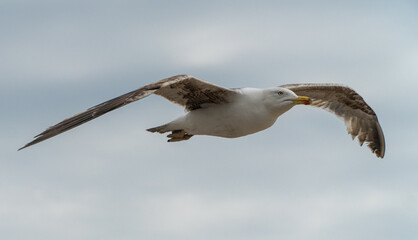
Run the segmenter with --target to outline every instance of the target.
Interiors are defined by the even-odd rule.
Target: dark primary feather
[[[135,101],[139,100],[152,94],[157,94],[173,102],[185,107],[189,111],[203,107],[206,104],[217,104],[227,102],[230,96],[235,95],[234,91],[211,84],[188,75],[177,75],[145,86],[125,94],[102,103],[62,121],[62,122],[50,127],[43,132],[34,137],[36,138],[18,150],[20,150],[43,141],[83,124],[113,110]]]
[[[366,142],[373,153],[375,153],[378,157],[383,158],[385,153],[385,143],[384,136],[376,115],[372,109],[364,100],[360,95],[350,88],[344,86],[333,84],[291,84],[280,86],[282,87],[290,89],[298,95],[307,96],[312,100],[311,106],[320,107],[333,113],[344,120],[348,132],[353,138],[357,137],[361,145]]]

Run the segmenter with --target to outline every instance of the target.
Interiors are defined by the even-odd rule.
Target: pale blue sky
[[[415,239],[418,235],[418,155],[415,95],[418,88],[418,4],[414,1],[64,1],[0,0],[0,107],[1,111],[0,238],[5,239],[320,239]],[[15,151],[45,128],[99,103],[163,78],[184,73],[227,87],[270,87],[288,83],[329,82],[346,84],[361,94],[377,113],[386,138],[387,150],[384,160],[375,157],[367,147],[361,147],[349,137],[342,122],[326,111],[299,105],[279,119],[271,129],[243,138],[229,139],[199,136],[185,142],[169,144],[164,136],[144,131],[183,114],[181,108],[155,95],[115,111],[80,127],[22,151]]]

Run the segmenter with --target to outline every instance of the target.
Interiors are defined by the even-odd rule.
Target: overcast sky
[[[317,240],[354,239],[416,239],[418,235],[418,165],[416,93],[418,89],[418,5],[415,1],[129,1],[0,0],[0,145],[0,239],[127,239],[199,239],[206,240],[263,239]],[[343,122],[328,112],[306,106],[297,106],[280,118],[273,127],[262,132],[233,140],[198,135],[185,142],[167,143],[164,135],[148,133],[145,129],[165,123],[183,114],[183,109],[155,95],[124,107],[70,131],[22,151],[15,151],[47,127],[99,103],[160,79],[184,73],[227,87],[270,87],[289,83],[328,82],[348,85],[360,93],[377,114],[386,138],[386,155],[383,160],[375,157],[366,146],[362,147],[347,134]]]

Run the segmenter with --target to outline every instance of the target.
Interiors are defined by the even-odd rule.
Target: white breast
[[[195,110],[190,112],[175,122],[181,123],[184,130],[190,134],[197,135],[207,135],[231,138],[239,137],[254,133],[265,129],[273,125],[277,118],[280,114],[272,112],[265,105],[263,99],[262,90],[258,89],[241,89],[242,94],[229,104],[223,104],[213,105],[209,107]]]

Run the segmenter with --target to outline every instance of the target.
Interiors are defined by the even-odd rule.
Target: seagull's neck
[[[268,113],[274,117],[278,116],[283,113],[277,114],[277,113],[276,109],[270,107],[269,101],[266,97],[266,89],[254,88],[242,88],[238,90],[241,92],[241,97],[237,103],[238,104],[242,106],[242,109],[250,110],[253,112],[259,112],[264,114]]]
[[[262,89],[258,88],[242,88],[240,90],[243,96],[242,103],[249,107],[256,108],[260,111],[263,111],[270,114],[274,118],[278,118],[278,117],[292,108],[292,105],[282,104],[277,104],[277,99],[273,97],[270,92],[274,90],[271,88]]]
[[[239,91],[246,99],[251,100],[258,101],[263,100],[264,96],[264,89],[256,88],[240,88]]]

